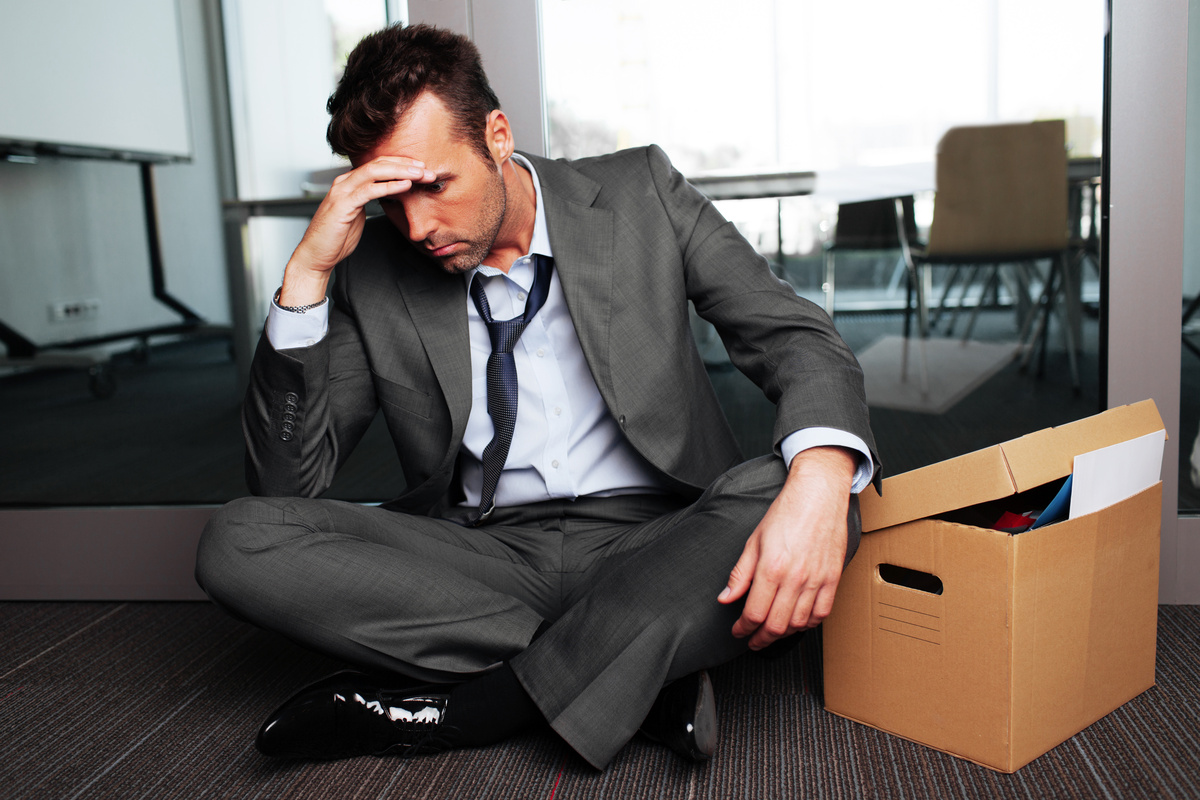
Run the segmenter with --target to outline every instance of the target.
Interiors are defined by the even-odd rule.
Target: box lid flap
[[[1138,403],[1114,408],[1091,417],[1033,433],[1005,443],[1001,446],[1008,462],[1018,493],[1070,475],[1073,470],[1073,459],[1078,455],[1142,436],[1163,429],[1164,425],[1152,400],[1146,400]]]
[[[1091,417],[1029,434],[1010,441],[885,479],[882,498],[871,486],[860,493],[863,532],[872,531],[997,499],[1065,477],[1072,473],[1074,456],[1163,429],[1163,424],[1153,400],[1145,400],[1138,403],[1114,408]]]
[[[859,493],[863,532],[876,530],[1010,495],[1015,489],[1001,446],[993,446],[885,479],[883,483],[884,495],[880,496],[872,485]]]

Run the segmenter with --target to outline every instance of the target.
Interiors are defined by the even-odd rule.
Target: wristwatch
[[[304,313],[307,311],[320,306],[327,302],[328,298],[322,298],[321,302],[300,306],[284,306],[279,303],[282,287],[281,287],[274,293],[273,302],[282,310],[294,313]]]

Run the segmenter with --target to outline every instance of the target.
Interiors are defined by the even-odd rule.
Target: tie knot
[[[512,320],[496,321],[487,321],[487,325],[492,347],[494,353],[511,353],[526,326],[524,319],[517,318]]]
[[[524,316],[506,320],[494,320],[491,314],[490,307],[483,285],[485,278],[481,275],[476,275],[471,286],[471,297],[481,317],[487,326],[493,353],[511,353],[526,325],[526,320]]]

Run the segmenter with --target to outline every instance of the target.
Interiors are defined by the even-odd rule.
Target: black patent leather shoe
[[[414,755],[444,751],[453,747],[454,729],[448,726],[450,686],[426,684],[399,678],[385,686],[362,672],[344,671],[330,676],[303,689],[271,714],[258,732],[255,745],[263,755],[280,758],[335,759],[366,755]]]
[[[709,759],[715,751],[718,731],[715,699],[711,681],[706,671],[700,671],[672,682],[661,691],[640,729],[643,735],[666,746],[685,758],[697,762]]]

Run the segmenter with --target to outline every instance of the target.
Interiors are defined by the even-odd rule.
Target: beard
[[[502,174],[498,169],[489,183],[481,202],[479,216],[473,228],[464,236],[456,237],[468,245],[466,249],[447,256],[433,257],[445,271],[451,274],[461,274],[469,271],[480,265],[489,255],[501,229],[506,211],[506,184]]]

